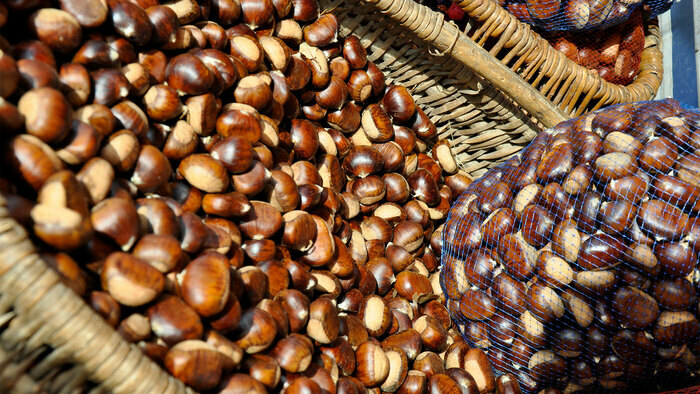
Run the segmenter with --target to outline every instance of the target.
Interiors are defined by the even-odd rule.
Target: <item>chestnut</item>
[[[90,220],[95,231],[106,236],[114,241],[125,251],[130,250],[137,240],[139,233],[139,222],[138,215],[133,203],[121,198],[113,197],[104,200],[94,206],[91,211]]]
[[[214,76],[201,60],[192,54],[181,54],[172,58],[168,63],[165,73],[166,78],[169,86],[186,94],[195,95],[206,93],[208,88],[214,83]]]
[[[445,374],[445,369],[444,364],[441,358],[436,353],[428,351],[424,351],[416,357],[413,364],[413,368],[424,373],[426,377],[430,378],[434,375],[439,374]]]
[[[334,303],[327,298],[319,298],[311,303],[309,307],[309,320],[307,324],[307,334],[316,341],[322,344],[328,344],[332,342],[337,338],[339,331],[339,327],[338,310]]]
[[[233,174],[243,173],[249,170],[253,163],[254,157],[253,147],[249,140],[236,136],[231,136],[217,142],[212,148],[210,152],[211,156],[225,166],[227,170]]]
[[[675,164],[675,168],[678,172],[677,176],[680,180],[685,182],[691,185],[696,187],[700,187],[700,176],[698,176],[698,169],[700,161],[700,156],[696,153],[691,154],[687,154],[683,157]]]
[[[153,85],[144,95],[144,102],[148,116],[155,121],[163,122],[174,118],[181,114],[184,108],[179,99],[177,91],[171,87],[166,85]]]
[[[338,27],[339,23],[335,14],[324,14],[314,22],[304,27],[303,34],[304,41],[310,45],[316,47],[324,47],[337,41]]]
[[[315,89],[322,89],[329,83],[331,74],[326,56],[319,48],[312,46],[305,42],[302,42],[299,46],[299,52],[306,61],[311,73],[311,80],[310,78],[311,87]]]
[[[92,234],[92,230],[89,219],[73,209],[45,204],[37,204],[31,208],[30,215],[33,225],[33,229],[35,233],[43,242],[60,250],[73,250],[86,243]]]
[[[298,91],[306,87],[311,78],[311,68],[302,57],[299,53],[297,53],[291,56],[289,63],[285,72],[285,78],[291,91]]]
[[[566,369],[566,363],[564,359],[550,350],[541,350],[533,355],[528,362],[531,378],[538,382],[547,382],[554,381],[565,373]]]
[[[119,64],[119,53],[106,42],[101,40],[90,39],[84,42],[80,48],[76,52],[73,57],[73,62],[82,64],[88,67],[117,67]]]
[[[241,393],[239,394],[248,393],[261,394],[267,392],[266,387],[251,375],[243,373],[236,373],[229,377],[222,389],[223,392],[234,394]]]
[[[234,90],[234,95],[236,102],[248,105],[255,109],[255,110],[262,111],[266,110],[272,101],[272,92],[269,85],[256,75],[250,75],[241,79]]]
[[[614,293],[612,305],[616,317],[621,323],[633,328],[644,328],[651,324],[658,316],[659,310],[657,301],[649,295],[634,287],[622,287]]]
[[[267,311],[257,308],[251,308],[244,311],[237,328],[233,333],[234,342],[243,349],[246,353],[251,354],[258,353],[270,346],[274,341],[276,334],[276,323],[273,316]]]
[[[274,358],[279,366],[287,372],[303,372],[308,368],[312,360],[313,347],[309,345],[304,336],[299,334],[293,333],[277,342],[270,352],[270,356]]]
[[[345,40],[343,44],[343,57],[348,63],[351,69],[356,70],[364,68],[367,63],[367,54],[366,49],[362,45],[358,37],[354,35],[349,35]]]
[[[205,192],[212,193],[220,193],[225,191],[229,184],[228,177],[225,169],[221,163],[208,155],[202,154],[194,154],[188,156],[181,161],[178,167],[178,172],[193,186]]]
[[[671,240],[683,237],[688,232],[688,216],[678,208],[668,203],[661,200],[652,199],[641,203],[639,207],[637,218],[637,223],[640,229],[653,236],[658,240]]]
[[[391,85],[387,89],[383,98],[382,104],[388,115],[392,117],[393,120],[399,123],[406,123],[412,117],[415,112],[415,102],[406,88],[402,86]]]
[[[695,212],[700,211],[700,206],[696,203],[700,197],[700,188],[691,185],[686,182],[682,181],[675,177],[663,174],[658,174],[653,182],[653,192],[654,196],[661,200],[670,202],[674,204],[678,207],[685,210],[691,210]]]
[[[229,298],[230,277],[227,259],[222,255],[215,253],[205,253],[190,262],[185,269],[184,274],[180,280],[181,293],[183,298],[196,312],[202,316],[211,316],[221,312],[224,308]]]
[[[141,306],[155,299],[162,290],[164,286],[164,278],[161,273],[151,266],[127,253],[116,252],[109,255],[104,264],[101,273],[102,287],[107,291],[121,304],[129,306]]]
[[[70,120],[72,115],[72,110],[70,104],[63,94],[57,90],[48,87],[44,87],[28,91],[22,96],[17,104],[17,108],[24,117],[26,130],[28,134],[35,136],[47,143],[57,142],[63,139],[68,134],[71,124]]]
[[[203,331],[202,323],[198,315],[186,304],[177,297],[168,295],[160,298],[155,304],[148,308],[147,315],[151,324],[151,331],[167,344],[172,346],[186,339],[198,339],[202,337]]]
[[[464,292],[459,302],[459,312],[466,318],[472,320],[481,320],[488,319],[494,315],[496,311],[496,304],[493,299],[486,293],[479,290],[470,289]]]
[[[618,238],[607,234],[595,234],[584,241],[581,245],[578,258],[576,265],[584,270],[589,270],[606,268],[617,263],[624,250],[624,245]]]
[[[276,21],[274,32],[274,36],[282,40],[290,45],[296,45],[300,44],[303,38],[303,33],[301,28],[298,22],[293,19],[284,19]],[[291,6],[291,1],[289,3]]]
[[[667,275],[675,277],[683,277],[691,272],[698,259],[697,255],[691,247],[686,243],[682,242],[678,243],[674,242],[660,242],[655,245],[654,250],[654,254],[658,260],[662,271]]]
[[[29,26],[41,42],[45,43],[50,49],[60,53],[68,53],[73,51],[78,48],[82,40],[82,30],[80,24],[73,14],[62,10],[51,8],[42,8],[31,15],[28,20]]]
[[[602,195],[594,190],[588,190],[584,195],[579,195],[575,204],[575,212],[573,218],[576,222],[579,230],[585,233],[591,234],[595,232],[598,227],[599,208],[602,202]]]
[[[535,353],[536,349],[531,346],[523,341],[523,339],[518,337],[513,342],[511,346],[512,356],[512,363],[514,367],[522,369],[522,368],[526,367],[529,360],[531,356]]]
[[[110,135],[113,131],[116,125],[116,119],[110,110],[110,109],[105,106],[97,104],[90,104],[82,107],[73,113],[74,119],[82,121],[90,125],[103,137]]]
[[[614,152],[602,155],[597,158],[594,163],[594,175],[602,182],[608,182],[615,179],[619,179],[634,174],[637,170],[637,162],[636,158],[627,153],[617,152]]]
[[[481,349],[470,349],[465,356],[465,358],[462,366],[467,373],[473,378],[476,383],[479,392],[487,392],[494,391],[496,387],[496,378],[486,355]]]
[[[388,330],[391,323],[391,313],[385,301],[380,297],[376,295],[369,295],[361,305],[357,316],[361,319],[369,334],[373,336],[380,336]]]
[[[614,352],[626,361],[633,363],[648,363],[654,356],[657,350],[657,346],[650,337],[644,331],[634,331],[625,329],[620,331],[614,335],[611,342],[611,346]]]
[[[653,287],[653,296],[662,307],[672,310],[685,310],[693,303],[696,297],[691,283],[684,278],[677,278],[675,279],[670,279],[660,280],[655,283]]]
[[[320,267],[329,263],[335,254],[335,243],[328,224],[322,219],[316,215],[312,215],[316,228],[316,237],[313,244],[301,258],[302,261],[314,267]]]
[[[663,311],[659,316],[652,330],[653,335],[655,340],[664,345],[677,345],[686,343],[696,337],[700,329],[700,324],[696,318],[692,313],[685,311]]]
[[[565,311],[564,303],[554,290],[550,287],[537,283],[531,286],[527,293],[528,298],[527,302],[529,311],[531,312],[533,316],[545,323],[551,322],[560,318],[564,315]]]
[[[275,8],[273,4],[270,0],[266,0],[259,3],[253,1],[245,0],[240,2],[241,13],[243,20],[251,29],[255,30],[259,27],[268,24],[273,20]]]
[[[63,0],[59,3],[61,4],[61,9],[73,15],[81,26],[88,28],[97,27],[101,25],[106,19],[108,12],[107,4],[103,3],[100,1],[90,1],[68,0]]]
[[[111,108],[111,111],[113,115],[121,124],[124,128],[132,131],[137,136],[144,136],[148,131],[148,122],[147,115],[134,103],[128,100],[122,100]]]
[[[165,156],[156,148],[150,145],[142,146],[137,159],[131,181],[141,192],[145,193],[154,192],[168,181],[172,170],[169,162]]]
[[[402,271],[396,277],[396,283],[394,284],[394,288],[400,296],[408,300],[418,303],[423,303],[431,299],[435,298],[432,291],[432,287],[428,278],[420,273],[409,271]]]
[[[538,178],[543,184],[547,184],[559,181],[569,174],[573,166],[573,148],[571,144],[567,143],[561,143],[554,146],[550,149],[545,150],[537,167],[536,174]]]
[[[355,375],[365,386],[372,387],[382,385],[389,375],[391,365],[385,351],[378,345],[372,342],[368,341],[358,346],[355,352],[355,356],[357,364],[356,368]]]
[[[179,240],[170,235],[158,234],[147,234],[140,239],[133,249],[133,256],[147,263],[155,268],[162,273],[166,273],[171,271],[180,265],[186,258],[180,246]]]
[[[644,170],[653,174],[658,173],[666,173],[678,159],[678,155],[677,150],[672,141],[668,138],[663,136],[647,143],[640,153],[639,158],[640,167]]]
[[[435,179],[426,169],[418,169],[410,174],[407,179],[412,192],[412,196],[432,207],[436,206],[440,203],[441,197],[439,194],[439,190]]]
[[[213,388],[219,383],[225,359],[223,354],[218,351],[215,347],[201,340],[186,340],[181,342],[169,349],[164,361],[165,367],[172,375],[198,390],[208,390]]]
[[[508,274],[513,276],[516,280],[525,280],[530,278],[534,273],[536,265],[537,254],[537,250],[527,242],[523,236],[519,234],[507,234],[498,244],[498,253]]]
[[[612,200],[627,200],[632,203],[639,203],[648,191],[650,183],[650,178],[645,174],[640,173],[610,181],[604,189],[604,196]]]

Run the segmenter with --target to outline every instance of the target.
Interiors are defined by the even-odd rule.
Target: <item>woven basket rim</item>
[[[576,117],[584,113],[598,109],[604,106],[612,105],[623,102],[644,101],[652,99],[660,87],[663,71],[662,56],[659,48],[661,44],[661,37],[657,19],[653,18],[649,20],[643,21],[645,29],[645,47],[641,54],[639,73],[633,82],[627,85],[622,85],[609,82],[603,79],[598,73],[581,66],[558,51],[545,39],[527,24],[519,20],[498,4],[497,0],[462,0],[457,3],[467,15],[481,25],[474,36],[479,37],[478,41],[482,46],[488,38],[499,37],[501,41],[510,42],[514,41],[531,43],[537,47],[539,59],[530,59],[530,63],[534,61],[556,59],[561,68],[570,70],[571,74],[585,74],[586,78],[590,79],[592,86],[598,86],[593,98],[599,101],[586,112],[581,108],[577,111],[569,110],[571,117]],[[494,46],[499,48],[499,43]],[[529,62],[526,58],[524,63]]]
[[[358,5],[375,7],[380,12],[369,16],[377,19],[387,17],[405,29],[422,42],[424,46],[442,56],[448,56],[454,59],[486,81],[510,98],[530,115],[547,127],[552,127],[569,117],[558,107],[513,71],[487,52],[453,23],[445,20],[443,14],[417,3],[413,0],[359,0]]]

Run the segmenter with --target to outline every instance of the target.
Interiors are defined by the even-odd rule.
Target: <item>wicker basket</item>
[[[550,127],[569,117],[539,92],[460,31],[457,26],[444,20],[442,13],[436,12],[411,0],[388,0],[364,3],[357,0],[321,0],[323,10],[332,10],[339,20],[341,35],[356,34],[366,48],[369,56],[386,74],[387,82],[408,87],[416,101],[438,127],[439,136],[450,141],[458,161],[463,169],[472,176],[479,176],[492,166],[519,151],[544,127]]]
[[[659,88],[663,74],[660,32],[656,18],[650,21],[645,27],[645,48],[641,54],[639,73],[634,82],[626,86],[614,84],[604,80],[596,73],[577,64],[555,49],[540,35],[532,31],[530,26],[521,22],[498,4],[496,0],[463,0],[457,3],[465,11],[468,18],[467,29],[470,33],[470,37],[495,57],[520,75],[549,99],[572,117],[578,116],[585,112],[624,102],[652,100]]]
[[[135,346],[129,344],[80,298],[38,256],[24,229],[14,220],[9,217],[5,199],[0,196],[0,392],[30,393],[35,392],[71,392],[82,391],[94,384],[96,390],[119,393],[165,392],[180,393],[191,392],[181,382],[170,376],[149,359]]]
[[[329,0],[320,4],[326,12],[333,10],[340,19],[342,35],[357,34],[368,49],[369,56],[386,74],[388,82],[408,87],[418,103],[438,126],[440,137],[450,139],[462,169],[476,177],[520,150],[544,127],[549,127],[567,118],[566,114],[532,86],[470,39],[453,24],[445,22],[442,15],[410,0],[377,2],[376,6],[361,4],[354,0]],[[128,344],[68,287],[62,283],[57,274],[40,259],[22,227],[9,217],[5,200],[0,196],[0,392],[177,392],[192,392],[149,359],[135,346]]]

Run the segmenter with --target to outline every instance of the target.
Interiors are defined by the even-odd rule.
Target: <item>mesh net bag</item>
[[[547,31],[578,31],[604,28],[620,24],[629,18],[636,9],[641,8],[644,12],[645,16],[650,18],[667,11],[674,2],[667,0],[535,0],[499,0],[499,3],[520,20]]]
[[[603,29],[623,23],[637,13],[643,13],[645,18],[651,18],[668,10],[673,3],[671,0],[533,0],[496,0],[500,5],[505,8],[519,20],[534,26],[544,31],[586,31]],[[458,5],[449,0],[423,0],[422,2],[444,12],[448,18],[458,23],[463,20],[465,14]]]
[[[580,65],[595,71],[605,80],[611,83],[622,85],[628,85],[634,80],[638,73],[641,60],[641,54],[644,49],[645,41],[645,35],[641,11],[637,9],[628,20],[623,24],[605,29],[582,33],[558,32],[543,33],[542,36],[550,42],[554,48],[562,52],[570,59]]]
[[[609,390],[633,392],[648,392],[695,385],[700,350],[697,294],[700,290],[700,274],[696,268],[700,243],[700,111],[682,107],[676,100],[622,104],[566,121],[538,135],[525,149],[471,184],[453,204],[443,230],[441,282],[452,317],[469,343],[484,350],[497,373],[512,373],[527,392],[552,387],[568,392]]]

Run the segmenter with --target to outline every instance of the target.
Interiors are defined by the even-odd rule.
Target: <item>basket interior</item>
[[[321,7],[326,12],[333,11],[340,21],[339,31],[344,37],[353,34],[359,37],[369,56],[385,74],[389,83],[405,86],[410,90],[415,100],[437,126],[440,138],[449,140],[461,168],[474,177],[482,175],[489,168],[505,160],[527,144],[544,127],[506,95],[452,57],[432,51],[429,44],[414,35],[377,10],[373,5],[355,0],[321,0]]]

